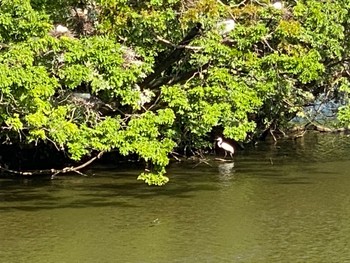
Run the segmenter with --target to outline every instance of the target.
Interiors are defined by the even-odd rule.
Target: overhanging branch
[[[66,167],[62,169],[48,169],[40,170],[22,171],[14,170],[3,167],[0,164],[0,171],[5,172],[10,174],[14,174],[22,176],[26,176],[45,175],[51,175],[51,179],[53,179],[56,175],[61,174],[63,174],[73,172],[83,175],[80,171],[80,170],[84,168],[96,160],[101,158],[104,153],[105,152],[101,151],[94,157],[90,159],[84,163],[78,166]]]

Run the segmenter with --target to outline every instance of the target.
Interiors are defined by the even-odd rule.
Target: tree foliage
[[[2,142],[24,144],[46,143],[55,145],[58,151],[65,151],[76,162],[95,151],[107,152],[116,149],[123,155],[135,154],[152,165],[151,171],[141,174],[139,178],[150,184],[160,185],[166,183],[165,168],[169,162],[168,155],[175,149],[211,147],[211,133],[215,131],[235,140],[244,141],[272,127],[281,127],[297,115],[303,115],[304,107],[322,100],[340,100],[344,102],[339,112],[339,120],[346,125],[350,125],[349,86],[349,19],[350,1],[311,0],[285,1],[282,9],[277,9],[268,1],[172,0],[99,0],[93,1],[1,0],[0,5],[0,137]],[[223,34],[219,23],[228,19],[235,20],[234,30]],[[62,25],[70,30],[63,32],[57,29]]]

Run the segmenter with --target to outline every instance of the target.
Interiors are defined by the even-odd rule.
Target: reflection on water
[[[218,164],[218,168],[219,174],[227,176],[231,175],[234,171],[233,169],[234,167],[234,162],[227,162],[229,163],[224,163]]]
[[[149,187],[135,179],[139,171],[132,170],[97,168],[88,173],[96,175],[87,177],[59,177],[55,180],[32,179],[22,180],[0,179],[0,235],[1,239],[0,254],[1,262],[203,262],[350,262],[350,174],[348,170],[350,166],[350,137],[335,135],[311,135],[297,141],[284,141],[274,145],[266,143],[237,153],[234,161],[220,162],[212,161],[210,167],[204,163],[193,168],[193,164],[175,164],[168,170],[172,181],[164,187]]]

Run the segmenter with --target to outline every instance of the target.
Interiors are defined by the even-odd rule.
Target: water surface
[[[281,141],[276,145],[261,142],[256,148],[249,148],[238,152],[233,162],[210,161],[211,165],[190,163],[173,164],[168,170],[171,181],[164,187],[149,187],[136,179],[139,170],[116,167],[96,167],[88,172],[88,178],[79,175],[58,177],[54,180],[40,178],[32,179],[0,178],[0,262],[85,262],[292,262],[350,262],[350,138],[344,135],[323,135],[311,134],[297,141],[289,140]]]

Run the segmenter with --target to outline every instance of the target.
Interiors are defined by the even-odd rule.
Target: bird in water
[[[225,152],[224,159],[227,155],[227,151],[230,155],[232,159],[233,157],[234,151],[234,147],[231,145],[225,142],[222,141],[224,140],[220,137],[219,136],[216,140],[219,147],[223,149]]]

